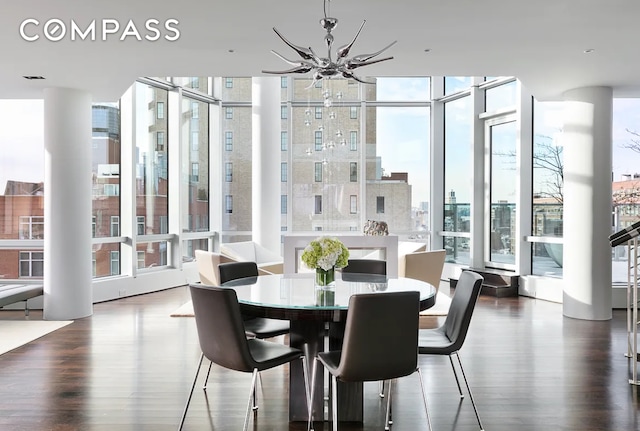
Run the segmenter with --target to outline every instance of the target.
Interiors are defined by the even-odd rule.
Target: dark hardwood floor
[[[33,342],[0,356],[0,431],[71,431],[176,430],[200,353],[193,318],[169,318],[170,313],[189,299],[188,288],[183,287],[95,305],[93,316],[75,322]],[[628,384],[630,369],[626,356],[626,314],[624,310],[616,310],[612,321],[596,322],[563,318],[561,305],[522,297],[504,298],[481,297],[461,357],[487,431],[540,430],[620,431],[640,429],[638,388]],[[198,383],[184,430],[241,430],[251,376],[214,367],[207,392]],[[436,431],[475,431],[479,430],[469,399],[460,401],[448,359],[444,357],[420,357],[420,364],[426,384],[433,427]],[[286,367],[262,372],[263,387],[257,419],[249,424],[253,430],[304,430],[307,424],[287,422],[287,380]],[[394,396],[394,431],[412,431],[427,428],[417,375],[398,380]],[[375,382],[365,385],[365,424],[340,424],[340,430],[383,430],[383,411]],[[21,311],[0,311],[0,319],[25,319]],[[437,325],[440,318],[427,318],[424,325]],[[330,423],[316,424],[316,430],[330,430]],[[41,312],[32,311],[30,319],[41,319]]]

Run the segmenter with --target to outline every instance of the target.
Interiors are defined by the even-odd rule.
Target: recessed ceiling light
[[[233,49],[229,49],[228,51],[229,53],[233,53],[236,51]]]
[[[595,49],[585,49],[583,52],[586,54],[592,53],[595,52]]]
[[[32,75],[34,76],[24,76],[22,77],[28,80],[42,80],[46,79],[42,76],[38,76]]]
[[[423,52],[427,53],[431,52],[431,49],[427,48],[423,50],[425,51]]]

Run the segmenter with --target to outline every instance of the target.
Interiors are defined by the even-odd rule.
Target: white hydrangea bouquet
[[[316,270],[316,284],[323,286],[331,286],[335,284],[335,268],[342,268],[348,265],[349,252],[342,242],[335,237],[321,236],[310,242],[303,252],[301,257],[303,262],[308,268]]]

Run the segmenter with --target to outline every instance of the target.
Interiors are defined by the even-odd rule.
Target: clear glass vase
[[[315,285],[316,301],[316,305],[321,306],[333,306],[335,303],[335,266],[328,270],[326,270],[319,268],[316,269]]]
[[[333,267],[328,270],[324,270],[321,268],[316,268],[316,274],[315,281],[316,287],[326,289],[335,288],[335,267]]]

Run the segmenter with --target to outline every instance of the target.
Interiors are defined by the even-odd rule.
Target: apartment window
[[[225,88],[233,88],[233,79],[234,78],[229,77],[225,78]]]
[[[194,182],[198,182],[199,180],[199,163],[196,162],[191,164],[191,181]]]
[[[110,274],[113,275],[119,275],[120,273],[120,268],[119,251],[111,251],[110,254]]]
[[[137,251],[137,268],[140,269],[145,268],[145,251]]]
[[[281,131],[281,151],[287,151],[288,149],[288,135],[287,131]]]
[[[323,135],[322,137],[323,132],[321,131],[315,131],[314,134],[315,140],[314,138],[315,144],[315,151],[322,151],[323,147]]]
[[[356,214],[357,212],[357,195],[350,195],[350,213],[352,214]]]
[[[358,181],[357,162],[350,162],[350,182],[356,182]]]
[[[232,182],[233,180],[233,165],[231,162],[227,162],[226,164],[225,162],[225,181],[228,182]]]
[[[225,119],[233,119],[233,108],[231,107],[226,107],[225,110]]]
[[[111,216],[110,219],[110,236],[113,237],[119,237],[120,235],[120,231],[119,216]]]
[[[358,136],[358,132],[356,131],[350,131],[350,151],[357,151]]]
[[[315,195],[314,198],[314,213],[317,214],[322,214],[322,196],[320,195]]]
[[[198,102],[192,102],[191,107],[191,118],[194,119],[199,119],[199,106]]]
[[[350,109],[350,119],[357,119],[358,117],[358,107],[354,106],[351,106]]]
[[[199,145],[199,132],[197,131],[192,131],[191,134],[191,150],[194,151],[198,151]]]
[[[192,77],[191,80],[191,88],[198,89],[199,87],[199,77]]]
[[[164,102],[157,102],[156,105],[156,115],[157,119],[164,119],[165,115],[165,107]]]
[[[156,134],[156,148],[155,150],[159,152],[164,152],[165,150],[165,135],[164,131],[157,131]]]
[[[322,107],[315,107],[315,119],[322,119]]]
[[[19,216],[19,239],[44,239],[44,216]]]
[[[119,184],[104,184],[103,191],[104,195],[107,196],[119,196]]]
[[[168,216],[166,215],[161,215],[160,217],[159,215],[160,230],[160,234],[167,234],[168,232]]]
[[[230,214],[233,213],[233,196],[231,195],[225,195],[225,213],[226,213]]]
[[[287,119],[288,117],[288,110],[286,105],[282,105],[281,108],[281,119]]]
[[[145,233],[145,216],[137,216],[137,235],[144,235]]]
[[[95,278],[97,274],[97,269],[96,252],[94,251],[92,251],[92,277]]]
[[[281,88],[287,88],[288,84],[288,78],[286,76],[282,76],[281,79]]]
[[[285,162],[281,162],[281,182],[286,182],[288,179],[287,163]]]
[[[383,214],[385,211],[384,205],[385,201],[384,196],[377,196],[376,199],[376,213],[381,214]]]
[[[27,251],[19,253],[19,277],[43,277],[44,257],[44,253],[41,251]]]
[[[226,131],[225,134],[225,150],[228,151],[232,151],[233,149],[233,132],[231,131]]]
[[[281,195],[281,214],[287,214],[287,195]]]
[[[322,162],[315,162],[314,167],[314,178],[315,182],[322,182],[323,178],[322,179],[323,166]]]
[[[94,238],[96,237],[97,227],[97,218],[96,216],[92,216],[92,238]]]

